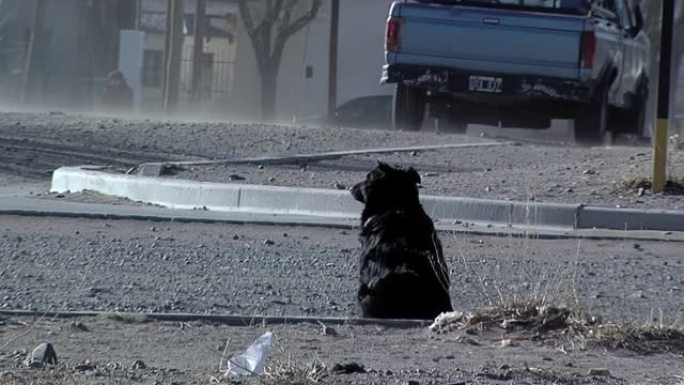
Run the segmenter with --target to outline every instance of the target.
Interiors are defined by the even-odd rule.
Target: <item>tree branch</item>
[[[291,13],[292,9],[297,2],[296,0],[291,0],[292,7],[288,10],[291,12],[287,15],[288,19],[288,23],[286,24],[282,24],[279,30],[278,37],[284,36],[285,40],[303,28],[314,19],[317,15],[322,5],[322,0],[312,0],[312,2],[310,10],[290,24],[289,19],[291,17]]]

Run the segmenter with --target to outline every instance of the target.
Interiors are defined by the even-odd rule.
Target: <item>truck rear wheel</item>
[[[576,143],[587,145],[602,145],[608,137],[608,113],[609,109],[608,102],[608,87],[603,87],[598,98],[591,102],[578,108],[577,114],[574,120],[574,135]]]
[[[405,131],[418,131],[421,129],[425,114],[426,108],[425,91],[419,88],[398,84],[395,90],[393,102],[393,109],[392,113],[394,129]]]
[[[630,109],[627,115],[628,119],[625,133],[634,135],[638,138],[642,138],[645,133],[646,117],[649,93],[648,80],[644,80],[639,88],[634,104]]]

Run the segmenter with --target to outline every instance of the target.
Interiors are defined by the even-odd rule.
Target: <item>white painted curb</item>
[[[200,182],[110,173],[87,167],[64,167],[53,172],[51,192],[64,193],[88,190],[108,195],[180,209],[205,209],[214,211],[304,215],[339,218],[359,218],[362,205],[354,200],[348,191],[306,188]],[[459,221],[504,226],[546,227],[564,229],[592,229],[684,231],[684,211],[616,209],[569,204],[505,201],[456,197],[422,196],[421,201],[427,213],[436,221],[450,222]]]
[[[362,208],[361,204],[349,198],[349,191],[238,184],[228,184],[201,182],[155,177],[145,177],[105,172],[79,167],[64,167],[53,172],[51,192],[79,192],[87,190],[94,191],[102,194],[130,199],[177,209],[202,209],[218,211],[306,215],[330,217],[356,217]]]

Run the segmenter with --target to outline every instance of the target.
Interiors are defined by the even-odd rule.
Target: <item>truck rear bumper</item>
[[[434,91],[461,95],[469,98],[498,99],[539,99],[561,101],[584,102],[590,102],[594,86],[590,83],[575,80],[533,76],[496,73],[480,73],[472,71],[463,71],[445,68],[440,68],[401,64],[386,64],[383,68],[381,84],[397,83],[424,88]]]

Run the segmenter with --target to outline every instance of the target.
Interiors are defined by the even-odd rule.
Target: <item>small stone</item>
[[[89,330],[87,327],[87,326],[80,322],[72,322],[70,326],[74,329],[86,332],[90,331]]]
[[[607,377],[611,376],[611,374],[609,370],[604,368],[593,368],[589,370],[589,375],[592,376],[607,376]]]
[[[412,156],[417,156],[417,151],[413,151],[409,154]]]
[[[634,243],[633,246],[633,248],[638,250],[641,249],[641,245],[637,243]]]
[[[566,192],[569,193],[573,193],[574,191],[574,189],[570,188],[566,189]]]
[[[420,382],[416,380],[409,380],[403,384],[407,385],[420,385]]]
[[[238,240],[239,238],[240,237],[236,234],[234,235],[233,235],[232,239],[234,240]]]
[[[135,370],[143,370],[147,368],[147,365],[141,360],[137,360],[133,363],[132,368]]]
[[[270,177],[268,180],[269,183],[271,183],[275,182],[275,177]]]
[[[596,174],[596,171],[591,169],[588,169],[583,171],[583,174],[588,175],[592,175]]]
[[[488,185],[486,188],[485,186],[485,191],[488,192],[492,191],[491,190],[491,189]]]
[[[512,339],[502,339],[501,342],[501,347],[508,347],[515,346]]]
[[[258,167],[256,168],[260,169],[264,169],[264,166],[262,165],[258,165]]]
[[[344,184],[338,183],[334,183],[334,187],[339,190],[346,190],[346,186]]]
[[[63,194],[58,194],[57,193],[56,198],[65,198],[65,195]]]
[[[642,196],[643,196],[645,191],[643,187],[640,187],[637,192],[637,195],[641,197]]]
[[[228,179],[231,181],[242,181],[247,179],[237,174],[231,174]]]
[[[267,239],[264,241],[264,245],[269,246],[271,246],[275,245],[275,242],[269,239]]]

